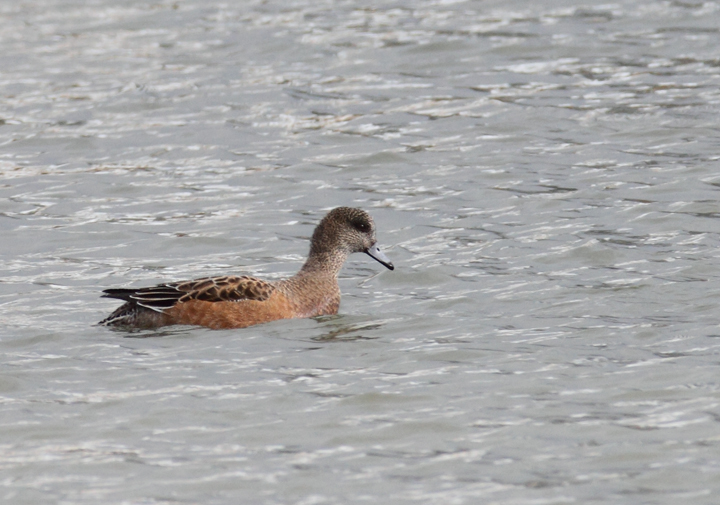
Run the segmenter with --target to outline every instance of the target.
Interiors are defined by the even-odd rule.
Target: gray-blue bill
[[[365,252],[374,259],[389,269],[394,271],[394,266],[387,256],[380,250],[376,243],[367,250]]]

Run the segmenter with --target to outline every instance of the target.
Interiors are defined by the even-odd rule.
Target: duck
[[[342,299],[337,277],[349,254],[361,252],[368,255],[390,270],[394,270],[394,265],[378,246],[374,221],[368,213],[361,208],[339,207],[328,212],[314,229],[307,259],[298,272],[290,278],[274,281],[268,281],[245,275],[232,275],[200,278],[195,280],[165,283],[150,287],[136,289],[120,288],[106,289],[101,296],[126,302],[98,324],[103,326],[148,329],[171,325],[190,325],[218,329],[243,328],[280,319],[305,318],[337,314]]]

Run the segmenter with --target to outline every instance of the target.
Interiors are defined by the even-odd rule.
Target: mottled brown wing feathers
[[[204,278],[185,282],[169,283],[137,290],[127,289],[113,289],[104,291],[104,297],[118,298],[134,302],[141,306],[154,310],[159,311],[169,308],[179,302],[185,302],[191,300],[199,300],[213,302],[250,300],[263,301],[270,297],[275,288],[267,282],[248,276],[226,276],[222,277]]]
[[[220,301],[228,301],[251,300],[263,301],[268,299],[274,290],[273,286],[266,282],[249,276],[228,276],[200,279],[194,281],[171,284],[177,290],[183,293],[178,301],[185,301],[193,299],[215,302]]]

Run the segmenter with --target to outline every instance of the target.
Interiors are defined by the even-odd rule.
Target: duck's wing
[[[137,289],[109,289],[103,291],[103,297],[115,298],[124,300],[160,312],[173,306],[177,303],[192,300],[198,300],[212,302],[220,302],[248,300],[262,301],[267,300],[276,289],[272,284],[256,278],[247,276],[225,276],[204,278],[188,281],[162,284],[152,287]]]

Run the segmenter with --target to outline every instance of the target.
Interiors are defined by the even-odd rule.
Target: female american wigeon
[[[190,281],[170,283],[139,289],[110,289],[103,291],[103,296],[127,301],[99,324],[103,325],[148,328],[177,324],[198,325],[215,329],[240,328],[279,319],[292,318],[304,318],[337,313],[341,296],[337,279],[340,270],[349,254],[363,251],[392,271],[395,267],[377,245],[373,220],[367,212],[356,208],[340,207],[329,212],[316,227],[312,236],[309,257],[298,273],[287,279],[270,282],[247,276],[229,276],[205,278]]]

